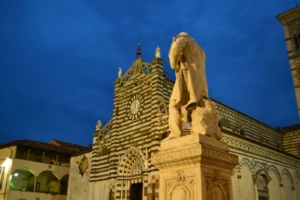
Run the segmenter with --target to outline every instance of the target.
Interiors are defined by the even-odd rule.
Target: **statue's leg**
[[[179,137],[181,136],[182,126],[182,121],[181,108],[179,107],[174,106],[175,102],[173,101],[170,102],[169,111],[169,128],[171,133],[170,134],[167,139],[169,139]]]

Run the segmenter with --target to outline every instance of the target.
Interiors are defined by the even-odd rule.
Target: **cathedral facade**
[[[174,83],[168,79],[163,67],[163,63],[157,50],[155,58],[150,62],[146,62],[141,58],[136,59],[126,73],[119,72],[119,78],[115,81],[113,117],[104,127],[99,122],[93,136],[93,148],[91,152],[72,157],[69,178],[68,194],[67,200],[85,199],[94,200],[98,199],[113,200],[119,199],[126,200],[158,200],[160,191],[159,181],[160,177],[159,171],[152,163],[151,159],[154,154],[159,151],[161,141],[169,134],[168,121],[168,104]],[[300,199],[300,155],[299,144],[294,141],[300,141],[300,128],[296,126],[287,128],[277,129],[272,128],[254,119],[219,102],[215,101],[219,113],[221,117],[220,124],[223,136],[222,141],[228,144],[231,154],[238,155],[238,165],[232,170],[233,200],[251,200],[255,199],[262,200],[293,200]],[[190,135],[190,124],[186,123],[183,127],[183,135]]]

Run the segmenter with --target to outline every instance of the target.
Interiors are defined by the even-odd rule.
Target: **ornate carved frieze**
[[[186,148],[183,148],[179,150],[178,149],[174,150],[168,150],[162,154],[159,154],[152,156],[152,163],[155,162],[163,162],[176,159],[185,158],[197,155],[200,155],[201,151],[201,147],[198,145],[195,146]]]
[[[234,164],[238,164],[238,157],[234,155],[230,154],[227,152],[222,151],[215,149],[214,149],[210,147],[203,146],[203,151],[202,155],[214,158],[215,159],[221,160],[233,163]]]
[[[228,154],[228,152],[216,149],[214,149],[210,147],[209,146],[196,144],[191,146],[178,149],[174,150],[170,149],[171,150],[167,150],[163,153],[159,153],[155,155],[152,156],[152,163],[165,163],[169,161],[175,160],[179,160],[183,158],[185,158],[187,162],[190,157],[191,159],[196,156],[203,156],[208,159],[215,160],[219,160],[223,162],[226,161],[226,163],[238,164],[238,157],[234,155],[230,154]]]

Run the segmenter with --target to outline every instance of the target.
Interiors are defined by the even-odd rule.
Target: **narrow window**
[[[296,34],[294,38],[295,42],[295,50],[298,50],[300,46],[300,33],[299,32],[297,36]]]
[[[300,47],[300,31],[297,36],[297,49],[299,49]]]

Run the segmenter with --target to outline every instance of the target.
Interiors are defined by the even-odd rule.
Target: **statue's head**
[[[179,33],[177,37],[190,37],[190,35],[189,34],[185,32],[180,32],[182,33]]]
[[[191,38],[189,34],[185,32],[183,32],[179,33],[176,37],[173,37],[173,42],[177,40],[175,39],[178,39],[180,37],[187,37]]]

